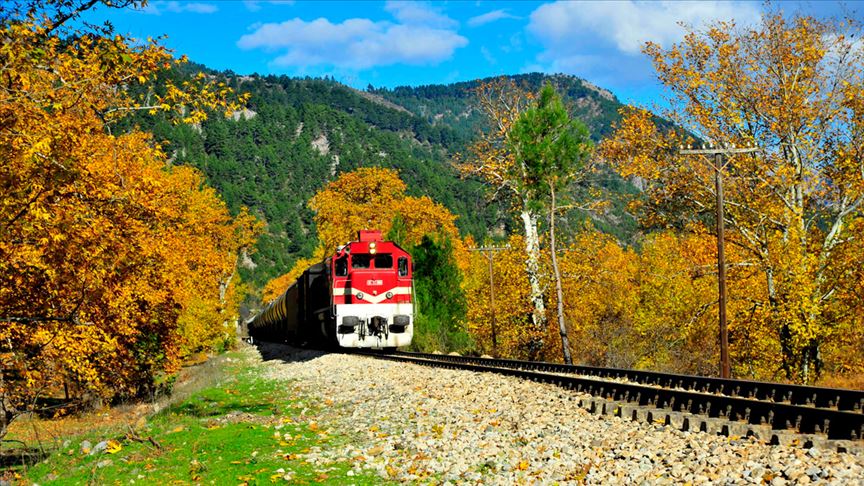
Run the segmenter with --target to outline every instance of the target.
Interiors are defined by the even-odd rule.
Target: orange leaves
[[[360,229],[376,228],[386,235],[392,226],[394,218],[399,216],[404,224],[405,233],[399,243],[409,246],[417,245],[425,234],[442,232],[458,240],[458,232],[454,223],[455,217],[445,208],[426,197],[415,198],[405,196],[405,184],[393,169],[374,168],[361,168],[344,174],[317,193],[310,201],[309,205],[316,213],[315,220],[319,233],[319,239],[324,248],[323,256],[329,254],[338,246],[354,239]]]
[[[0,101],[0,160],[0,272],[0,353],[4,354],[4,370],[15,370],[15,376],[6,374],[0,400],[14,409],[25,410],[36,396],[56,394],[67,383],[72,396],[130,394],[150,392],[160,377],[175,370],[183,353],[225,345],[234,338],[232,319],[238,304],[234,266],[238,250],[252,243],[258,226],[245,211],[235,219],[197,171],[188,167],[167,167],[165,155],[146,134],[132,130],[117,136],[110,134],[106,124],[127,110],[142,107],[126,90],[127,84],[151,79],[170,57],[166,50],[154,43],[139,45],[120,37],[78,36],[62,41],[40,25],[10,22],[2,27]],[[219,97],[210,97],[208,102],[221,102]]]
[[[526,276],[524,242],[520,236],[512,236],[508,242],[510,250],[495,252],[493,262],[495,301],[495,307],[491,306],[490,297],[489,264],[484,254],[473,251],[470,256],[470,263],[463,282],[467,304],[467,329],[483,352],[489,354],[493,353],[492,328],[492,312],[495,319],[495,336],[497,343],[497,355],[523,358],[527,357],[526,345],[537,337],[529,317],[532,311],[532,307],[529,297],[529,284]]]
[[[394,170],[374,168],[361,168],[355,171],[341,175],[338,179],[330,183],[310,200],[309,207],[316,212],[315,222],[318,227],[320,245],[324,246],[324,254],[331,254],[336,247],[354,239],[359,229],[380,228],[385,235],[388,230],[394,213],[396,202],[404,198],[405,185]]]
[[[168,113],[175,122],[196,123],[206,119],[208,110],[233,111],[246,101],[246,95],[232,99],[232,92],[225,84],[201,75],[178,86],[166,79],[164,89],[156,92],[148,88],[142,95],[133,95],[128,88],[133,84],[149,85],[166,66],[186,63],[185,57],[174,60],[170,52],[156,40],[148,39],[145,43],[118,35],[110,38],[78,31],[63,41],[45,26],[31,21],[9,23],[4,28],[6,41],[0,49],[0,56],[8,61],[3,64],[10,83],[4,93],[13,102],[19,102],[25,94],[33,104],[50,110],[42,113],[32,112],[25,113],[50,122],[50,115],[71,114],[80,118],[98,115],[100,119],[92,120],[95,129],[102,122],[112,122],[132,111],[143,110]],[[42,63],[41,59],[52,59],[52,63]]]
[[[208,110],[224,112],[226,117],[245,104],[249,97],[248,93],[238,96],[236,101],[229,101],[232,90],[223,83],[210,79],[202,73],[198,73],[192,80],[183,82],[179,87],[167,81],[164,95],[158,95],[147,105],[144,100],[133,109],[138,109],[150,107],[154,110],[171,113],[174,117],[174,123],[196,124],[206,120]]]
[[[642,242],[640,252],[622,248],[610,237],[591,229],[583,230],[561,256],[566,308],[574,358],[584,363],[607,366],[646,368],[680,373],[715,374],[717,369],[717,312],[716,239],[695,225],[683,233],[663,232],[654,233]],[[730,289],[729,320],[733,335],[732,354],[741,362],[748,359],[753,368],[737,368],[736,373],[750,372],[761,378],[770,377],[770,362],[776,362],[776,337],[772,354],[770,336],[758,336],[748,325],[753,299],[762,298],[759,279],[737,267],[729,270],[737,281]],[[741,254],[734,248],[728,248],[729,260],[734,265],[740,262]]]
[[[747,309],[740,310],[741,357],[752,374],[766,372],[778,360],[788,379],[807,382],[817,378],[812,371],[833,366],[825,361],[819,347],[848,335],[848,322],[863,311],[860,296],[854,298],[844,289],[853,284],[841,276],[864,264],[864,250],[851,242],[858,239],[850,229],[864,217],[864,166],[858,150],[864,141],[864,92],[859,81],[864,75],[864,50],[846,35],[860,27],[836,20],[785,16],[779,12],[769,12],[758,26],[740,28],[720,23],[707,31],[687,34],[683,42],[665,49],[650,43],[645,51],[651,57],[659,77],[672,94],[672,107],[663,114],[706,142],[742,145],[757,143],[763,150],[752,154],[729,154],[723,162],[727,242],[738,253],[740,267],[730,273],[730,289],[746,288]],[[702,219],[713,218],[715,160],[696,156],[683,159],[677,152],[681,137],[671,130],[663,134],[647,112],[628,111],[614,136],[603,145],[605,154],[623,174],[642,177],[647,188],[642,221],[648,226],[685,227]]]
[[[665,143],[653,120],[653,115],[646,110],[629,107],[621,111],[622,119],[619,123],[615,135],[604,141],[600,146],[603,157],[613,163],[620,174],[625,177],[636,176],[653,179],[659,176],[658,157],[664,157],[668,156],[669,143]]]
[[[275,299],[280,295],[308,268],[313,265],[322,261],[325,257],[323,246],[319,245],[314,252],[312,257],[299,259],[294,265],[290,271],[269,281],[264,287],[262,293],[262,302],[266,303]]]
[[[645,368],[683,373],[714,374],[717,369],[717,306],[716,239],[700,226],[692,225],[682,234],[659,232],[648,237],[641,243],[639,252],[622,247],[611,237],[591,228],[581,230],[568,247],[559,250],[559,263],[562,277],[566,322],[574,361],[592,365]],[[743,261],[746,254],[734,247],[727,247],[730,280],[729,325],[733,336],[732,349],[737,375],[773,379],[780,352],[778,337],[762,319],[767,316],[753,304],[766,298],[762,277]],[[509,240],[510,250],[495,253],[494,267],[497,355],[505,357],[523,358],[529,355],[529,346],[537,337],[529,318],[532,308],[525,268],[524,244],[519,236]],[[481,253],[473,253],[464,283],[468,306],[467,323],[469,331],[482,352],[493,354],[492,314],[489,297],[488,260]],[[548,326],[538,358],[553,361],[561,360],[560,341],[556,326]],[[543,253],[542,284],[548,288],[554,284],[548,266],[549,254]],[[550,316],[556,306],[553,293],[547,307]]]
[[[464,265],[467,260],[467,254],[454,222],[456,217],[446,208],[425,196],[417,198],[405,196],[406,186],[395,170],[375,167],[369,167],[342,174],[319,191],[309,202],[309,207],[316,212],[315,221],[318,233],[319,246],[311,257],[299,260],[290,272],[268,282],[264,289],[263,301],[267,302],[282,293],[306,268],[333,253],[337,247],[355,239],[360,229],[379,229],[386,237],[398,220],[398,228],[394,240],[407,248],[419,244],[425,235],[444,234],[452,240],[457,264]]]

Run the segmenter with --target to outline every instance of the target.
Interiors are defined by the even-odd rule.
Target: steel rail
[[[636,370],[513,360],[418,353],[400,352],[396,354],[421,358],[508,368],[532,370],[593,376],[608,379],[622,379],[636,383],[653,385],[666,388],[677,388],[685,390],[747,398],[771,402],[864,413],[864,390],[843,389],[735,379],[727,379]]]
[[[608,400],[633,406],[650,407],[726,420],[732,423],[769,427],[773,430],[816,435],[827,439],[860,441],[864,432],[864,414],[858,411],[761,399],[754,396],[737,396],[715,391],[678,387],[678,382],[688,383],[680,380],[704,380],[723,381],[715,389],[723,390],[742,380],[725,380],[659,373],[560,365],[555,364],[431,354],[397,352],[390,354],[364,352],[360,354],[388,360],[479,372],[490,372],[540,382],[551,383]],[[662,383],[637,383],[633,378],[643,378],[647,377],[680,379],[670,388]],[[599,374],[587,376],[577,370],[592,369],[595,373],[608,372],[604,377]],[[781,387],[814,388],[792,385],[766,384]],[[627,378],[628,382],[610,381],[615,378]],[[763,386],[767,383],[757,382]]]

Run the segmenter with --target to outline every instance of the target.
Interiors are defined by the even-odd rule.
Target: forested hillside
[[[475,80],[445,85],[428,85],[415,87],[403,86],[392,89],[368,87],[368,91],[400,106],[404,107],[433,125],[453,127],[461,133],[472,133],[480,129],[485,129],[489,119],[476,109],[474,91],[480,83],[489,80]],[[568,103],[570,112],[587,125],[593,139],[599,141],[611,132],[611,124],[620,118],[618,112],[622,105],[612,93],[576,77],[562,74],[548,75],[536,73],[507,76],[518,85],[530,92],[538,92],[546,82],[550,82]]]
[[[244,278],[260,285],[291,268],[296,258],[310,255],[315,246],[315,228],[307,201],[317,190],[340,174],[366,165],[398,169],[412,196],[428,195],[455,213],[459,229],[481,241],[489,233],[503,238],[510,230],[509,208],[489,203],[489,194],[477,180],[461,178],[453,165],[453,156],[463,151],[488,122],[476,109],[473,90],[480,81],[444,85],[358,91],[329,79],[300,79],[283,76],[243,76],[209,71],[209,76],[224,77],[238,93],[249,93],[248,109],[230,118],[215,116],[198,126],[176,125],[150,117],[135,120],[143,128],[152,130],[157,139],[167,141],[166,150],[177,164],[189,164],[201,169],[235,213],[244,205],[266,223],[265,234],[258,240],[257,251],[243,261]],[[595,141],[607,133],[621,105],[611,94],[571,76],[518,75],[512,78],[529,91],[536,91],[546,79],[552,82],[564,96],[570,110],[587,124]],[[635,223],[626,213],[618,195],[634,189],[611,171],[601,171],[596,182],[610,194],[611,208],[594,224],[624,240],[634,231]],[[575,225],[584,219],[584,214],[571,224]]]

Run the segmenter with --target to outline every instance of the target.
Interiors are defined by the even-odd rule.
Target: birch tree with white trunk
[[[547,83],[541,91],[536,103],[522,113],[514,123],[509,133],[507,142],[518,164],[524,168],[524,177],[521,184],[529,206],[538,212],[543,212],[549,215],[549,236],[551,260],[556,287],[557,317],[564,362],[572,365],[567,328],[565,320],[562,278],[558,263],[555,224],[556,211],[562,209],[556,197],[565,194],[569,184],[579,175],[584,175],[592,146],[587,128],[579,120],[572,119],[551,84]]]

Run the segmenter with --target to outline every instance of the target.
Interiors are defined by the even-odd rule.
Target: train
[[[357,239],[337,248],[334,254],[311,266],[277,298],[267,304],[263,310],[247,323],[250,339],[322,348],[364,348],[390,350],[410,345],[413,336],[414,316],[414,295],[412,281],[412,262],[410,254],[394,242],[383,240],[379,230],[359,230]]]

